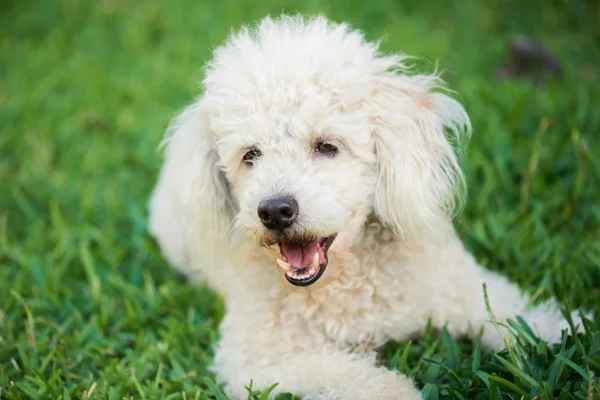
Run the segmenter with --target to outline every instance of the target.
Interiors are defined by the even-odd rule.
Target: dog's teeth
[[[318,252],[316,252],[313,258],[312,267],[317,268],[319,268],[319,256]]]
[[[291,268],[291,265],[289,263],[282,261],[284,260],[278,259],[277,258],[277,263],[282,270],[286,272]]]

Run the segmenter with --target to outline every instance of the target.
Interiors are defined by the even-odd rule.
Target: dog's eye
[[[317,152],[322,153],[329,156],[333,156],[338,152],[338,148],[334,145],[325,141],[321,141],[317,143],[316,150]]]
[[[250,149],[247,153],[246,152],[243,158],[244,163],[248,164],[252,164],[255,160],[261,156],[262,154],[260,150],[256,148],[252,148],[254,149]]]

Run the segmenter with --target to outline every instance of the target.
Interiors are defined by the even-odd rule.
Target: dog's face
[[[279,100],[265,104],[264,111],[248,114],[240,126],[232,126],[230,119],[213,118],[213,129],[216,135],[216,151],[230,188],[230,192],[238,206],[235,227],[263,246],[276,246],[280,252],[278,263],[290,283],[300,286],[311,284],[319,278],[327,266],[329,247],[336,241],[347,246],[357,239],[368,215],[372,212],[377,176],[377,169],[375,145],[364,110],[358,104],[350,111],[343,108],[336,100],[337,96],[330,92],[308,87],[309,94],[293,98],[289,106],[281,106]],[[299,87],[290,87],[289,92],[300,92]],[[227,129],[219,130],[223,123],[227,123]],[[255,101],[255,97],[249,97],[248,103]]]
[[[440,87],[441,81],[434,75],[408,75],[402,56],[384,57],[357,32],[350,31],[346,25],[335,25],[322,18],[306,21],[299,18],[283,18],[279,20],[264,19],[254,32],[243,30],[218,49],[206,70],[204,96],[183,114],[174,126],[162,179],[173,187],[183,237],[192,231],[208,240],[226,240],[232,227],[261,245],[279,250],[278,264],[291,284],[303,286],[313,283],[326,271],[329,247],[349,248],[358,242],[367,219],[373,217],[406,239],[426,241],[447,237],[454,196],[463,178],[447,134],[460,134],[469,122],[461,106],[449,97],[431,90]],[[181,251],[175,242],[172,253]],[[171,258],[185,258],[180,254],[172,254]]]

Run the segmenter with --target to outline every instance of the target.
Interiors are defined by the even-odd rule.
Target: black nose
[[[289,196],[282,196],[266,199],[260,202],[257,211],[261,221],[264,226],[270,229],[281,231],[290,226],[295,221],[298,210],[298,205],[295,199]]]

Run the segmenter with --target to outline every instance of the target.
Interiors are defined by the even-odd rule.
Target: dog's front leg
[[[486,305],[483,288],[485,283],[491,312],[496,320],[503,325],[508,320],[520,315],[541,339],[552,344],[560,342],[563,329],[568,329],[568,323],[563,317],[557,302],[553,299],[536,306],[531,305],[529,297],[516,285],[500,274],[485,269],[477,264],[471,255],[460,246],[439,251],[440,257],[434,263],[431,274],[427,274],[429,281],[422,284],[435,288],[435,293],[432,290],[422,304],[428,305],[434,326],[441,327],[447,324],[449,332],[455,336],[474,334],[484,327],[482,343],[490,348],[498,350],[505,347],[504,339],[492,324]],[[581,319],[573,312],[573,320],[581,326]],[[506,333],[503,327],[500,331]]]
[[[482,326],[486,326],[482,338],[483,344],[495,349],[501,349],[505,347],[503,336],[508,336],[504,325],[508,319],[513,319],[517,316],[521,316],[539,337],[550,344],[560,343],[563,329],[569,330],[569,324],[561,313],[559,303],[553,298],[535,305],[531,304],[530,296],[523,291],[506,277],[478,266],[481,277],[473,291],[473,302],[478,302],[477,308],[478,312],[474,313],[469,319],[471,323],[471,329],[478,329]],[[490,314],[486,307],[483,285],[485,284],[490,310],[494,319],[501,324],[499,333],[492,325]],[[580,332],[583,327],[578,311],[572,313],[573,321],[578,324],[577,328]]]
[[[352,354],[315,338],[307,332],[269,324],[255,315],[227,315],[221,326],[222,337],[217,347],[214,364],[214,369],[219,382],[223,384],[228,395],[233,399],[248,399],[248,391],[244,388],[252,382],[253,389],[264,390],[274,383],[278,384],[272,395],[289,392],[307,399],[358,399],[386,400],[421,399],[420,393],[409,378],[375,365],[375,354]],[[256,323],[248,320],[252,317]]]

